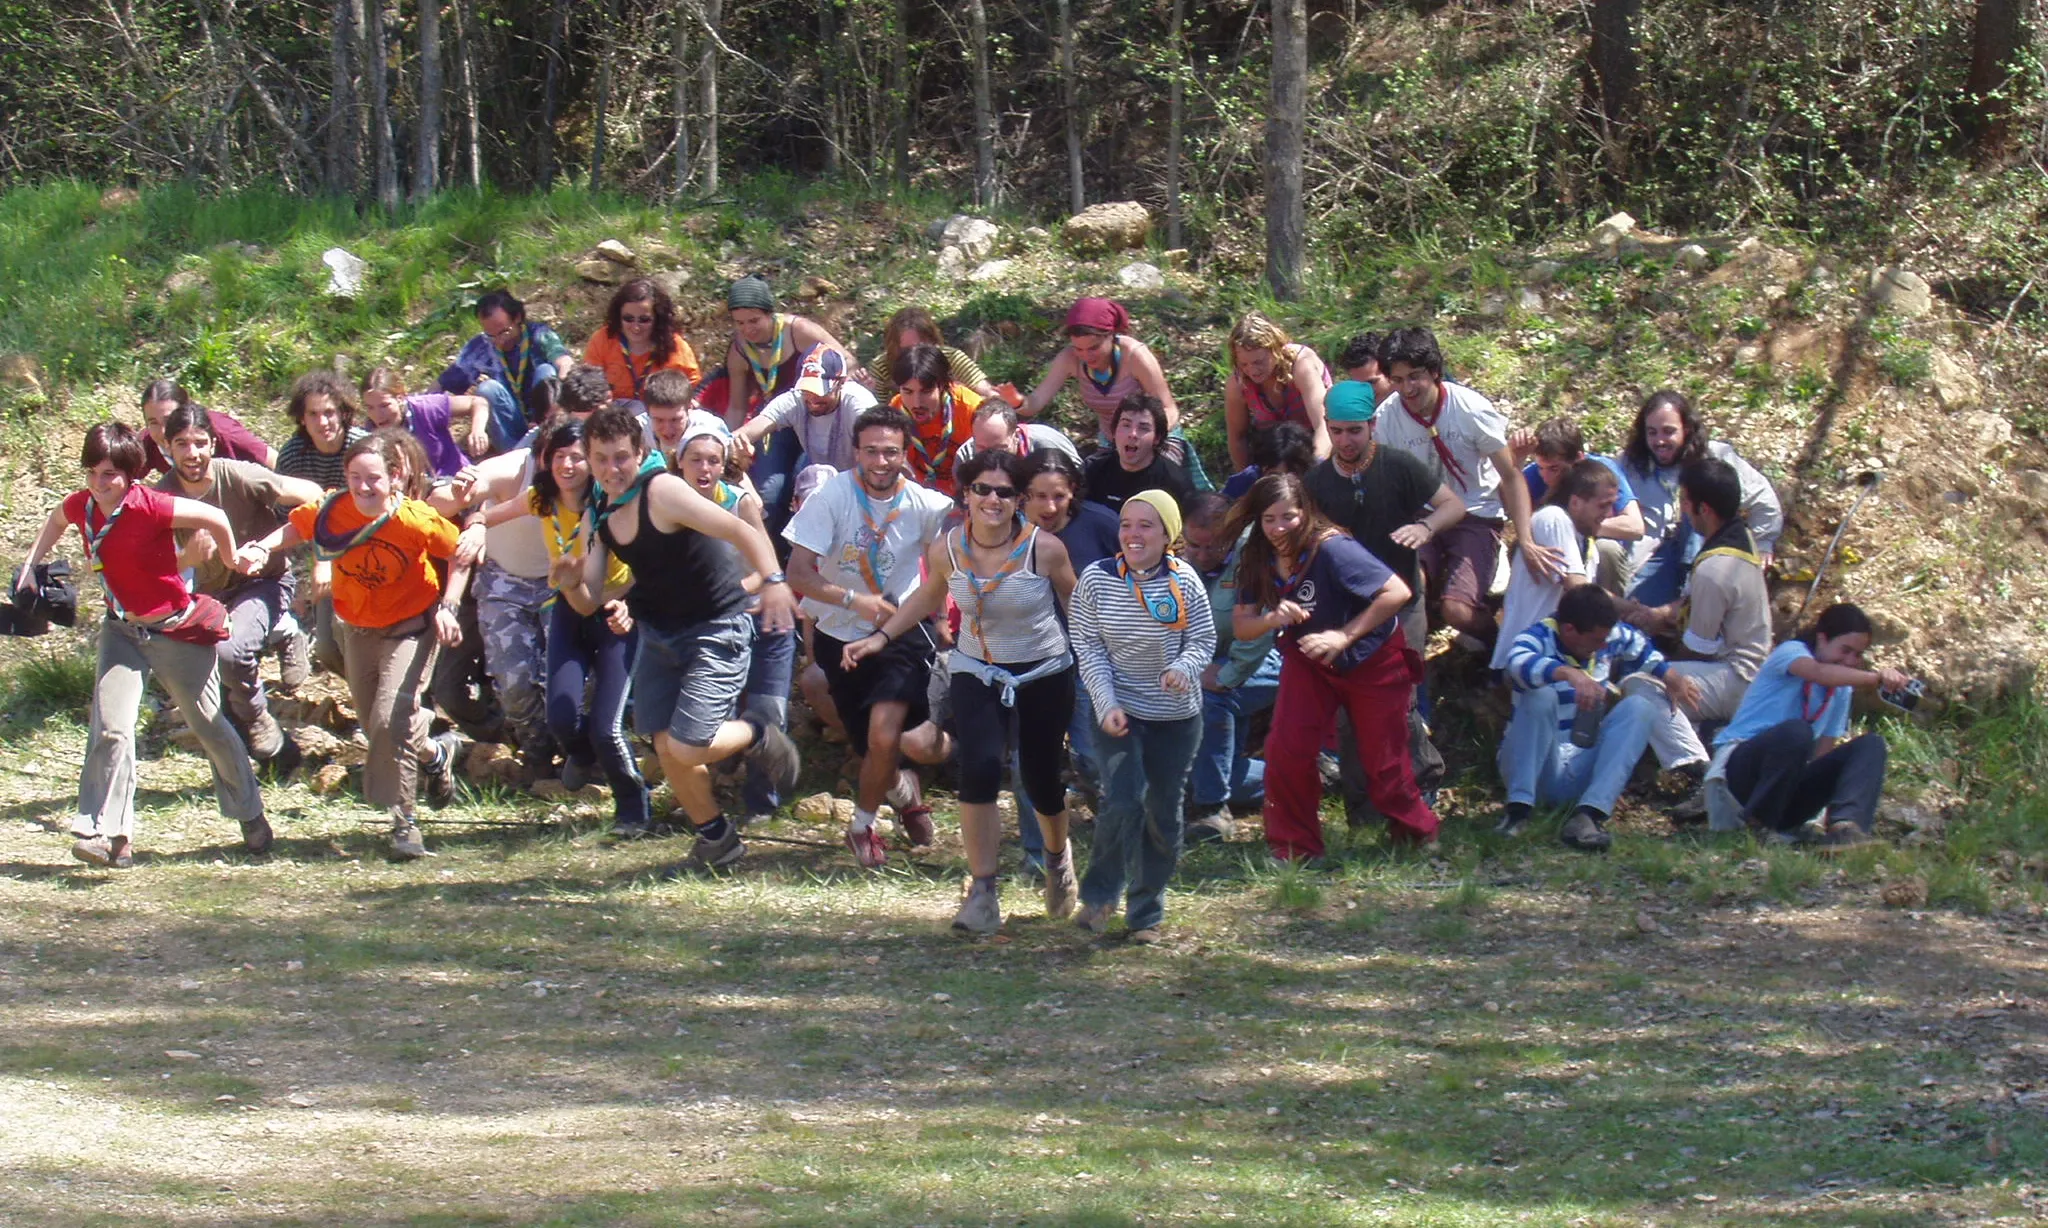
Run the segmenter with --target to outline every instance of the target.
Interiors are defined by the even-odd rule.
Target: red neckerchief
[[[1462,490],[1469,486],[1469,475],[1440,435],[1437,426],[1448,398],[1448,383],[1439,379],[1438,384],[1439,394],[1433,410],[1426,419],[1410,406],[1406,397],[1402,397],[1403,409],[1414,422],[1428,430],[1436,453],[1449,475]]]

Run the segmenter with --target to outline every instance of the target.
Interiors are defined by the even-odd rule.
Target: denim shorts
[[[754,626],[751,616],[738,613],[671,631],[643,622],[638,624],[639,642],[633,666],[633,698],[635,731],[646,737],[665,731],[678,742],[699,747],[709,746],[725,721],[734,715],[749,674]]]

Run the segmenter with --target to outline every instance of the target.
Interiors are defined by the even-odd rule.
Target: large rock
[[[165,291],[173,296],[189,293],[197,293],[210,298],[212,288],[207,274],[202,270],[193,268],[176,271],[165,281]]]
[[[1594,227],[1589,236],[1589,241],[1597,248],[1613,249],[1636,229],[1636,220],[1627,212],[1617,212]]]
[[[1930,314],[1933,308],[1931,289],[1923,278],[1903,268],[1888,266],[1874,270],[1869,280],[1868,293],[1872,304],[1906,318],[1919,318]]]
[[[949,245],[940,250],[936,263],[939,275],[952,279],[958,280],[966,276],[969,270],[969,257],[960,247]]]
[[[2048,471],[2036,469],[2020,470],[2014,477],[2020,490],[2026,497],[2039,502],[2048,503]]]
[[[813,823],[827,823],[834,817],[834,798],[828,793],[817,793],[799,800],[794,806],[794,817],[799,821]]]
[[[1978,410],[1969,410],[1959,416],[1960,424],[1969,434],[1979,455],[1988,457],[2000,452],[2012,442],[2012,425],[2007,419],[1997,414]]]
[[[1954,412],[1976,407],[1982,403],[1983,396],[1980,382],[1969,366],[1945,350],[1935,350],[1930,357],[1930,381],[1936,400],[1943,409]]]
[[[1676,263],[1688,271],[1699,272],[1710,266],[1712,262],[1711,253],[1704,247],[1696,243],[1689,243],[1679,248],[1675,254]]]
[[[680,298],[684,288],[689,282],[692,274],[685,269],[658,272],[650,275],[650,279],[674,300]]]
[[[583,280],[600,285],[619,285],[630,277],[631,269],[607,259],[589,258],[577,262],[574,269]]]
[[[986,220],[958,213],[936,224],[930,236],[943,247],[958,247],[968,261],[980,261],[990,255],[1000,231],[996,225]]]
[[[1111,252],[1144,247],[1149,235],[1152,219],[1144,206],[1136,202],[1126,201],[1093,205],[1067,219],[1062,228],[1063,241],[1076,253]]]
[[[1129,289],[1147,292],[1156,292],[1166,289],[1165,275],[1156,266],[1143,262],[1133,262],[1120,269],[1118,273],[1119,283]]]
[[[1015,265],[1015,261],[1007,259],[1000,259],[983,262],[966,275],[969,281],[977,283],[985,283],[998,281],[1005,277]]]
[[[353,300],[362,293],[368,270],[368,264],[358,257],[342,248],[329,248],[322,254],[322,262],[329,270],[328,294],[336,298]]]
[[[637,267],[640,258],[628,247],[617,239],[608,239],[595,246],[594,253],[599,258],[627,267]]]

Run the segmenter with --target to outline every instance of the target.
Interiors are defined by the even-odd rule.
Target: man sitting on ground
[[[1563,574],[1553,579],[1538,576],[1525,563],[1519,551],[1514,561],[1505,599],[1501,634],[1491,661],[1492,669],[1505,668],[1511,647],[1511,628],[1526,628],[1551,614],[1565,590],[1592,582],[1596,561],[1592,535],[1611,517],[1618,493],[1618,480],[1614,473],[1595,460],[1581,460],[1561,474],[1548,499],[1530,521],[1533,541],[1560,554],[1566,562]]]
[[[1056,427],[1040,422],[1022,423],[1015,408],[999,398],[984,401],[975,413],[972,436],[959,449],[957,461],[963,463],[979,451],[986,449],[1006,449],[1020,456],[1027,457],[1037,450],[1048,448],[1064,452],[1079,462],[1079,453],[1072,441]]]
[[[1165,490],[1180,507],[1186,507],[1196,490],[1187,470],[1161,453],[1159,448],[1167,433],[1167,419],[1162,401],[1143,393],[1132,393],[1117,405],[1111,425],[1113,446],[1092,456],[1084,467],[1085,498],[1119,512],[1127,497],[1151,489]]]
[[[1618,620],[1614,600],[1597,586],[1582,583],[1562,595],[1554,616],[1529,626],[1512,639],[1505,673],[1515,693],[1514,713],[1498,752],[1498,765],[1507,789],[1507,807],[1495,831],[1508,837],[1520,834],[1537,804],[1575,804],[1559,836],[1566,846],[1585,851],[1605,851],[1612,843],[1606,824],[1652,733],[1670,709],[1665,692],[1686,704],[1697,700],[1690,678],[1671,673],[1667,662],[1638,630]],[[1609,709],[1609,690],[1638,674],[1664,679],[1664,691],[1635,687]],[[1597,724],[1589,745],[1582,730],[1585,724]]]
[[[567,374],[573,362],[568,347],[549,325],[527,319],[525,304],[502,287],[482,295],[475,308],[481,332],[467,342],[439,381],[442,390],[452,394],[476,394],[490,403],[490,442],[495,449],[508,449],[524,437],[530,426],[524,407],[533,387],[542,380]]]
[[[1583,458],[1598,461],[1614,473],[1619,485],[1614,514],[1601,526],[1595,540],[1598,554],[1595,581],[1605,590],[1618,597],[1625,591],[1633,572],[1628,544],[1643,537],[1644,525],[1640,503],[1616,459],[1586,452],[1582,432],[1576,421],[1563,415],[1542,422],[1534,431],[1516,431],[1510,441],[1517,459],[1530,458],[1522,470],[1532,501],[1541,504],[1550,486],[1571,466]]]

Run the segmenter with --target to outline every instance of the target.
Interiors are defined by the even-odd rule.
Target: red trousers
[[[1397,633],[1370,658],[1341,675],[1305,657],[1290,640],[1282,645],[1283,663],[1265,753],[1265,797],[1263,816],[1267,844],[1274,857],[1285,860],[1319,856],[1325,852],[1319,810],[1322,794],[1316,756],[1332,730],[1339,705],[1349,713],[1373,805],[1390,820],[1390,833],[1396,840],[1425,841],[1435,837],[1440,821],[1422,799],[1413,776],[1409,748],[1408,712],[1421,661]]]

